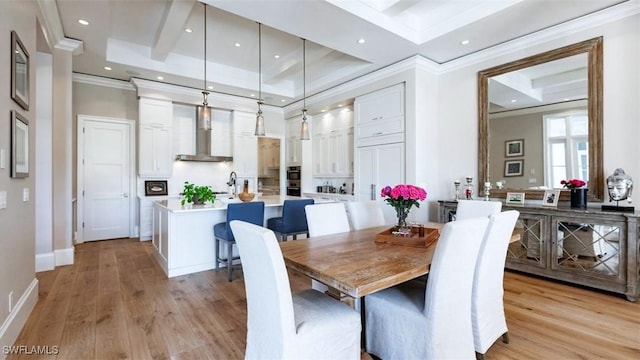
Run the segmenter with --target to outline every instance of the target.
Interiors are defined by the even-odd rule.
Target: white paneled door
[[[83,231],[83,241],[90,241],[117,238],[130,237],[130,223],[131,203],[130,199],[131,177],[131,125],[123,122],[94,119],[90,120],[84,119],[84,146],[83,159],[78,159],[79,163],[83,163],[83,206],[83,223],[79,224]]]

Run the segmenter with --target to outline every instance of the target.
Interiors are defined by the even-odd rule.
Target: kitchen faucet
[[[237,197],[237,193],[236,180],[237,176],[235,171],[232,171],[230,174],[229,180],[227,183],[227,185],[232,187],[232,194],[234,198]]]

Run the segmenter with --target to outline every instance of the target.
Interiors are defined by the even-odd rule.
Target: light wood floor
[[[168,279],[151,256],[151,244],[133,239],[121,239],[82,244],[76,247],[75,264],[36,274],[39,280],[39,300],[15,345],[59,347],[57,356],[40,357],[53,359],[243,359],[246,329],[246,304],[242,271],[234,271],[234,281],[228,284],[225,271],[209,271]],[[507,346],[499,341],[486,354],[486,359],[640,359],[640,303],[631,303],[621,297],[508,272],[505,281],[505,306],[511,341]],[[310,286],[310,280],[291,273],[292,289],[297,290]],[[10,355],[9,359],[36,359],[40,356]]]

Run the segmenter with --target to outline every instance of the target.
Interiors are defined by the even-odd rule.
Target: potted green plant
[[[216,196],[213,192],[211,186],[205,185],[199,186],[185,181],[182,194],[181,205],[183,206],[187,203],[199,204],[203,204],[208,201],[213,202],[215,201]]]

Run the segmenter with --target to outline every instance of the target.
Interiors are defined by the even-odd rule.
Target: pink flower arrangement
[[[586,184],[586,182],[582,180],[578,179],[571,179],[569,180],[562,180],[561,183],[563,186],[569,189],[580,188],[585,186]]]
[[[403,184],[399,184],[394,187],[386,186],[381,189],[380,195],[384,200],[386,202],[395,208],[398,219],[398,227],[406,226],[406,217],[413,206],[419,207],[419,201],[424,201],[427,196],[427,192],[422,188],[413,185]]]

